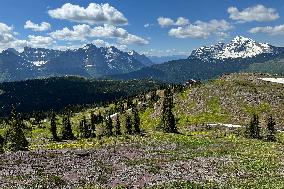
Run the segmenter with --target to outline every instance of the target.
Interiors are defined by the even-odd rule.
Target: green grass
[[[175,107],[174,112],[178,120],[177,125],[182,134],[174,134],[157,132],[156,129],[160,121],[160,116],[159,107],[153,108],[148,108],[144,111],[140,111],[141,127],[145,132],[145,136],[125,135],[118,137],[106,137],[90,139],[78,139],[73,141],[55,142],[50,141],[49,122],[42,123],[41,127],[33,126],[32,132],[27,131],[27,135],[30,139],[30,150],[45,149],[82,149],[112,147],[118,144],[134,144],[141,147],[159,147],[158,150],[146,151],[153,154],[166,156],[163,160],[158,157],[144,158],[136,158],[130,159],[125,163],[129,166],[144,164],[148,165],[148,171],[152,174],[158,174],[161,170],[160,164],[165,163],[191,160],[195,158],[212,158],[229,159],[230,162],[216,168],[218,173],[226,177],[225,182],[219,183],[208,181],[203,181],[197,182],[185,181],[169,182],[165,184],[152,187],[152,189],[173,188],[284,188],[284,178],[283,174],[284,166],[283,162],[284,156],[284,133],[277,133],[277,142],[267,142],[263,140],[248,139],[243,136],[244,129],[211,129],[199,128],[202,124],[211,123],[238,123],[242,116],[250,118],[251,114],[256,113],[263,115],[272,113],[278,116],[279,124],[283,118],[281,100],[274,102],[267,100],[263,100],[259,103],[248,104],[245,100],[240,100],[236,94],[239,91],[244,91],[244,94],[255,95],[255,91],[259,91],[263,94],[270,94],[270,90],[275,89],[280,90],[276,84],[272,89],[261,83],[256,85],[256,84],[240,76],[235,79],[232,85],[226,79],[219,80],[215,80],[211,83],[199,87],[200,94],[193,89],[187,90],[175,96]],[[79,122],[83,115],[89,117],[91,111],[99,112],[103,112],[113,107],[111,104],[110,107],[85,110],[74,115],[71,119],[73,126],[73,130],[76,136],[78,135],[78,128]],[[58,133],[60,133],[61,127],[61,117],[58,117]],[[124,117],[122,114],[121,119],[121,124],[124,128]],[[5,132],[5,127],[0,127],[0,134]],[[99,188],[91,185],[82,187],[83,188]],[[60,182],[60,178],[53,177],[53,180]],[[197,125],[197,128],[191,129],[192,125]],[[98,129],[102,129],[102,125],[98,125]],[[122,186],[116,188],[125,188]],[[232,122],[235,118],[236,122]],[[244,122],[248,120],[240,120]]]

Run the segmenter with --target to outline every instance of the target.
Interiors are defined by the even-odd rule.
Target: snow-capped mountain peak
[[[249,38],[248,38],[241,36],[236,36],[232,41],[227,44],[221,43],[214,45],[201,47],[192,51],[191,56],[192,57],[200,59],[204,61],[212,60],[213,59],[222,60],[226,59],[243,58],[249,58],[254,57],[261,54],[273,54],[277,53],[277,50],[272,46],[266,43],[259,43]]]

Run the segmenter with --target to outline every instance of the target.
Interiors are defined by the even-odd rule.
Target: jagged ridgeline
[[[63,51],[41,48],[37,48],[25,47],[22,52],[18,52],[14,49],[7,49],[0,53],[0,81],[13,81],[46,77],[57,76],[74,75],[92,78],[104,75],[108,75],[125,73],[137,70],[143,67],[155,64],[147,57],[134,51],[124,52],[112,46],[110,47],[97,47],[93,44],[88,44],[77,49]]]
[[[218,43],[215,45],[205,46],[195,49],[187,59],[174,60],[161,64],[143,68],[133,72],[109,76],[112,78],[121,79],[136,79],[149,78],[169,82],[176,82],[178,83],[187,81],[188,79],[205,80],[215,78],[226,73],[245,72],[254,72],[278,74],[284,74],[284,67],[283,63],[284,51],[284,47],[277,47],[264,43],[260,43],[248,38],[240,36],[237,36],[227,44],[222,43]]]
[[[89,104],[101,105],[104,103],[137,95],[152,90],[158,89],[163,84],[148,80],[142,80],[122,81],[86,79],[81,77],[70,76],[68,77],[56,77],[45,79],[25,80],[27,81],[8,82],[0,83],[0,98],[1,116],[7,115],[10,113],[12,106],[16,107],[17,111],[29,113],[35,111],[61,110],[67,106]]]

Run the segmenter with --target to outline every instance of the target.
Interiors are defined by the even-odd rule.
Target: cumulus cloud
[[[9,26],[3,23],[0,23],[0,44],[3,44],[8,43],[15,40],[14,34],[16,34],[13,31],[13,27],[11,26]]]
[[[189,20],[183,17],[179,17],[176,22],[175,25],[179,26],[188,25],[189,24]]]
[[[173,19],[164,17],[159,17],[157,20],[159,24],[161,27],[174,26],[182,26],[187,25],[189,24],[189,20],[183,17],[181,17],[177,18],[176,23]]]
[[[224,20],[215,20],[215,19],[208,22],[198,21],[197,20],[194,24],[190,24],[186,26],[176,28],[172,28],[169,32],[169,35],[178,38],[201,38],[205,39],[209,37],[209,36],[213,34],[217,34],[217,35],[221,32],[223,32],[224,35],[224,32],[229,30],[233,27],[231,24]]]
[[[116,27],[115,26],[106,24],[102,26],[93,27],[93,28],[88,25],[84,24],[81,25],[79,25],[73,26],[73,30],[71,30],[67,28],[63,28],[62,30],[58,30],[50,33],[50,36],[56,39],[60,40],[73,41],[79,40],[83,41],[88,39],[86,38],[116,38],[120,44],[148,44],[149,42],[145,39],[135,35],[128,33],[125,29]]]
[[[80,23],[96,24],[100,24],[104,23],[118,25],[123,25],[128,23],[128,21],[122,13],[107,3],[105,4],[101,4],[91,3],[85,8],[78,5],[74,5],[69,3],[65,3],[61,8],[58,8],[53,10],[49,10],[48,13],[52,18],[67,20]]]
[[[19,51],[24,50],[22,49],[26,46],[35,47],[41,47],[45,48],[55,43],[55,41],[50,37],[39,36],[31,35],[28,36],[27,39],[21,40],[23,39],[18,39],[16,36],[17,34],[14,30],[12,26],[8,26],[8,25],[4,23],[0,23],[0,49],[1,51],[6,49],[9,48],[14,48]]]
[[[267,21],[271,21],[275,20],[279,18],[279,15],[276,10],[272,8],[268,8],[262,5],[255,5],[257,6],[249,7],[241,11],[237,8],[235,7],[229,7],[228,10],[227,10],[230,15],[229,17],[233,20],[235,20],[243,23],[246,22],[256,21],[260,22]]]
[[[27,46],[29,46],[38,48],[42,47],[40,48],[46,48],[48,46],[53,45],[51,44],[55,43],[53,39],[50,37],[39,36],[29,35],[28,38]]]
[[[82,41],[86,40],[86,38],[91,32],[91,28],[89,25],[83,24],[81,25],[79,25],[73,26],[73,30],[68,29],[70,28],[65,27],[61,30],[58,30],[54,31],[49,34],[52,38],[60,40],[72,41],[76,41],[78,40]]]
[[[26,22],[24,26],[25,29],[32,29],[34,31],[45,31],[50,29],[51,27],[51,25],[49,23],[45,22],[41,22],[41,24],[36,24],[34,23],[30,20],[26,21]]]
[[[272,27],[274,26],[259,27],[256,27],[249,30],[250,33],[264,33],[270,35],[284,35],[284,24],[276,26]]]
[[[159,17],[157,20],[160,26],[164,27],[174,25],[174,21],[172,19],[163,17]]]
[[[96,45],[98,47],[108,47],[113,46],[121,50],[123,50],[127,49],[127,46],[126,45],[116,44],[109,43],[105,41],[100,39],[95,39],[97,40],[93,40],[92,43]]]

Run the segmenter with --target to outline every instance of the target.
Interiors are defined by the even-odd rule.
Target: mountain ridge
[[[215,45],[201,47],[193,51],[189,57],[185,59],[175,60],[145,68],[129,73],[111,76],[110,78],[127,80],[128,79],[140,79],[149,78],[159,80],[165,82],[183,83],[190,79],[201,80],[205,80],[212,79],[224,74],[239,72],[251,72],[251,65],[258,64],[256,69],[271,73],[268,65],[267,67],[267,62],[280,59],[284,57],[284,47],[275,47],[271,45],[256,42],[248,38],[237,36],[229,44],[219,43]],[[284,66],[278,66],[279,69],[283,69]],[[256,49],[253,47],[259,47]],[[276,69],[274,65],[274,70]],[[284,71],[279,72],[284,73]]]
[[[189,58],[193,58],[191,57],[197,58],[203,61],[211,61],[222,60],[238,58],[250,58],[263,54],[279,54],[278,49],[277,47],[270,45],[267,43],[259,43],[249,38],[248,38],[241,36],[237,36],[234,38],[228,43],[227,44],[220,42],[214,45],[208,46],[203,46],[199,48],[193,50]]]
[[[12,81],[29,79],[41,77],[76,75],[88,77],[99,77],[103,75],[125,73],[137,70],[143,67],[152,65],[153,63],[147,57],[136,52],[131,55],[127,52],[122,51],[113,46],[107,47],[98,47],[93,44],[87,44],[80,48],[71,50],[59,50],[40,48],[25,47],[23,51],[19,52],[12,48],[5,50],[0,53],[0,69],[2,72],[0,79],[0,81]],[[15,69],[20,70],[24,70],[25,73],[15,74]],[[13,66],[8,65],[10,61],[13,61]]]

